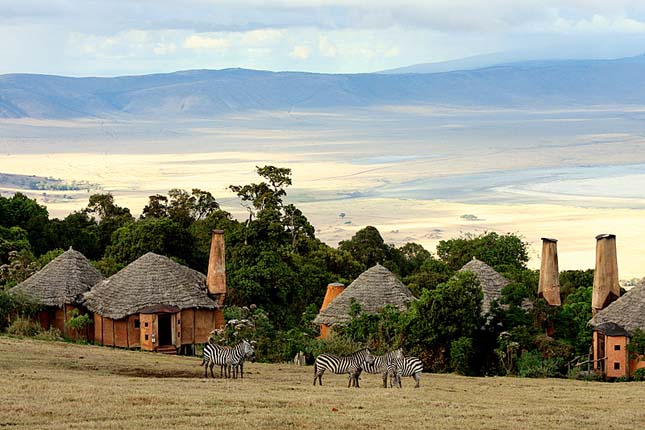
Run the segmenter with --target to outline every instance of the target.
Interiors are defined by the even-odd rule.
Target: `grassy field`
[[[412,379],[406,378],[403,389],[384,389],[380,387],[380,376],[363,375],[360,389],[346,389],[346,376],[325,374],[322,387],[312,386],[312,366],[302,368],[290,365],[248,363],[245,380],[204,379],[199,358],[168,356],[100,347],[0,337],[0,375],[2,379],[0,410],[0,427],[61,429],[66,428],[220,428],[285,429],[433,428],[522,429],[554,428],[579,429],[640,429],[645,421],[645,383],[596,383],[549,379],[494,378],[470,378],[451,375],[423,374],[420,389],[414,389]]]

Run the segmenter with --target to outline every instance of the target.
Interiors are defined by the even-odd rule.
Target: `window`
[[[138,319],[134,319],[134,327],[135,329],[139,329],[140,327],[140,320]]]
[[[149,335],[147,334],[146,333],[145,338],[146,341],[149,340]]]
[[[621,345],[614,345],[614,350],[616,351],[620,351],[621,349]]]
[[[145,322],[144,325],[144,327],[148,327],[149,323],[147,322]]]
[[[181,319],[177,320],[177,324],[180,325],[181,324],[181,320],[179,320]]]
[[[614,362],[613,366],[614,368],[614,370],[619,370],[620,368],[620,363],[618,362]]]

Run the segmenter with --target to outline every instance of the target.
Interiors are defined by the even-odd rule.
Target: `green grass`
[[[226,429],[238,426],[255,430],[292,428],[305,429],[425,428],[530,429],[548,428],[585,429],[595,428],[634,429],[645,421],[645,383],[612,384],[550,379],[494,378],[471,378],[452,375],[423,374],[420,389],[414,389],[412,379],[406,378],[403,389],[382,389],[380,375],[362,375],[361,389],[348,389],[346,376],[324,374],[322,387],[313,387],[313,367],[302,368],[291,365],[247,363],[244,380],[204,379],[200,358],[170,356],[84,345],[13,338],[0,336],[0,375],[3,381],[0,405],[0,427],[61,429],[66,428],[188,428],[205,427]]]

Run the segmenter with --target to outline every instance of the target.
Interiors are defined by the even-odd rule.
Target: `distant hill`
[[[529,57],[522,58],[522,55],[514,52],[502,52],[496,53],[480,55],[439,62],[426,63],[416,64],[392,69],[384,70],[377,73],[384,74],[397,74],[420,73],[438,73],[465,70],[473,70],[511,63],[531,58]]]
[[[321,74],[297,72],[273,72],[239,69],[182,71],[174,73],[106,78],[77,78],[43,75],[19,74],[0,75],[0,117],[72,118],[125,116],[165,118],[174,116],[203,117],[248,110],[330,109],[379,105],[431,104],[461,106],[529,107],[635,104],[645,104],[645,56],[612,60],[533,61],[496,66],[473,70],[418,74]]]

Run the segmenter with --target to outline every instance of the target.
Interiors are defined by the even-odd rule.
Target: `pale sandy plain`
[[[239,114],[208,120],[130,121],[122,119],[70,121],[0,120],[0,172],[89,181],[114,194],[118,203],[139,213],[151,194],[167,192],[171,188],[200,188],[210,190],[227,210],[241,217],[245,212],[226,185],[253,182],[255,165],[271,164],[292,168],[294,185],[289,195],[316,227],[318,236],[333,247],[367,224],[377,226],[386,241],[400,245],[413,240],[433,251],[439,240],[488,231],[520,233],[531,245],[531,267],[539,267],[540,236],[558,238],[561,270],[593,268],[596,233],[615,233],[618,237],[619,268],[622,280],[645,275],[645,137],[645,109],[609,107],[571,110],[460,110],[442,107],[384,107],[340,112],[270,112]],[[60,217],[87,204],[88,190],[73,192],[29,192],[48,206],[51,216]],[[0,191],[4,195],[17,190],[4,185]],[[465,214],[475,215],[476,221],[462,218]]]

